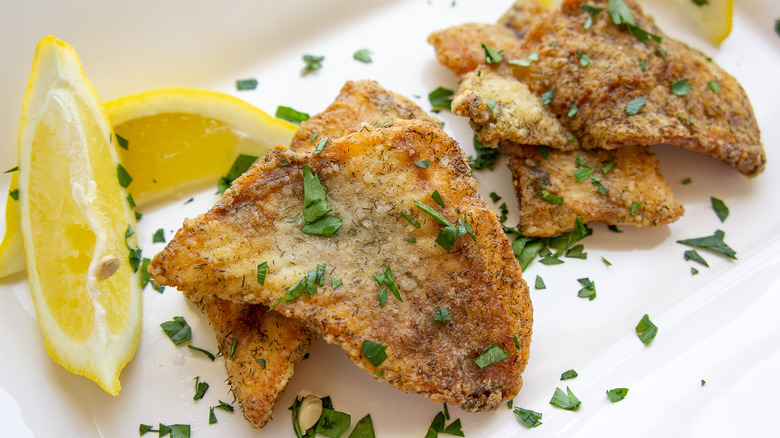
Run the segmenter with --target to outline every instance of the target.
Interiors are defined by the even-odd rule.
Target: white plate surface
[[[780,17],[780,3],[772,0],[737,0],[733,34],[718,48],[698,35],[695,23],[674,0],[647,0],[642,3],[666,33],[704,51],[742,83],[752,101],[768,156],[767,172],[752,180],[711,159],[671,147],[657,147],[663,173],[687,213],[675,224],[653,229],[624,228],[620,235],[594,223],[594,235],[585,239],[588,260],[567,259],[562,266],[532,264],[524,276],[530,287],[536,313],[532,348],[523,388],[513,404],[543,413],[543,425],[530,432],[507,408],[474,415],[451,408],[452,417],[461,419],[466,437],[559,436],[593,437],[614,436],[767,436],[780,430],[780,415],[775,405],[780,365],[780,238],[779,175],[775,169],[780,131],[780,37],[773,32],[774,20]],[[425,37],[434,30],[468,21],[495,22],[512,0],[225,1],[188,0],[103,2],[6,0],[0,19],[0,171],[15,166],[16,135],[22,98],[37,39],[50,33],[74,45],[88,74],[104,101],[160,87],[197,87],[232,93],[271,113],[281,104],[314,114],[330,103],[345,80],[370,78],[430,109],[426,95],[438,86],[456,88],[456,78],[437,63]],[[288,408],[297,394],[331,395],[337,409],[350,413],[355,421],[370,412],[379,437],[422,437],[440,406],[416,395],[401,393],[354,367],[339,348],[319,341],[299,366],[269,425],[259,433],[250,428],[240,413],[217,412],[219,423],[208,426],[208,407],[231,399],[221,363],[172,345],[158,325],[180,314],[193,326],[193,344],[216,352],[216,343],[202,315],[175,290],[144,292],[144,328],[138,353],[121,375],[123,390],[116,398],[103,393],[94,383],[65,371],[45,353],[23,273],[0,283],[0,435],[20,437],[137,437],[139,424],[192,424],[192,436],[293,436]],[[169,238],[184,218],[206,211],[217,198],[210,192],[195,194],[195,202],[183,206],[184,198],[145,212],[138,226],[141,246],[147,258],[161,249],[150,237],[160,227]],[[710,266],[693,277],[678,240],[709,235],[719,228],[726,232],[726,242],[738,252],[738,261],[706,254]],[[495,171],[476,172],[483,197],[495,190],[515,209],[508,172],[499,165]],[[465,120],[442,112],[445,129],[472,154],[472,134]],[[548,404],[556,387],[568,386],[583,403],[578,412],[563,411]],[[646,312],[660,329],[651,346],[642,345],[633,329]],[[302,54],[325,55],[323,70],[301,78]],[[591,302],[577,297],[582,276],[596,282],[597,298]],[[710,195],[724,200],[732,214],[721,224],[710,207]],[[195,376],[212,385],[202,401],[192,402]],[[607,400],[606,389],[629,387],[628,398],[614,405]],[[255,91],[235,91],[235,79],[258,78],[259,86]],[[368,47],[375,61],[370,65],[352,60],[353,52]],[[560,374],[574,368],[580,377],[561,383]],[[537,274],[545,280],[546,291],[532,288]]]

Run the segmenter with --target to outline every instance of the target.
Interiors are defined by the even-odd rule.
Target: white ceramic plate
[[[535,324],[530,360],[515,405],[543,413],[543,425],[530,432],[537,436],[765,436],[780,429],[780,418],[775,405],[780,357],[780,281],[780,217],[776,147],[780,141],[780,37],[773,32],[774,20],[780,16],[780,3],[772,0],[741,0],[736,3],[733,34],[719,48],[709,44],[697,34],[697,25],[674,0],[643,1],[665,32],[704,51],[741,81],[752,101],[768,154],[767,172],[752,180],[711,159],[671,147],[657,147],[662,169],[686,215],[675,224],[654,229],[624,229],[620,235],[594,224],[594,235],[585,239],[588,260],[567,259],[561,266],[532,265],[525,274],[535,306]],[[314,114],[325,108],[346,80],[368,78],[412,98],[428,110],[427,94],[438,86],[456,88],[456,78],[437,63],[426,38],[431,31],[467,21],[495,22],[512,0],[303,1],[267,2],[258,1],[154,0],[95,2],[76,0],[70,2],[6,0],[0,20],[0,170],[13,167],[21,102],[37,40],[50,33],[74,45],[90,78],[104,100],[146,90],[174,86],[207,88],[234,94],[272,113],[281,104]],[[108,396],[89,380],[68,373],[50,359],[44,351],[23,273],[0,283],[0,436],[137,437],[139,424],[192,424],[192,436],[293,436],[288,408],[297,394],[331,395],[337,409],[350,413],[355,421],[370,412],[379,437],[422,437],[441,406],[416,395],[402,393],[355,368],[338,347],[318,342],[296,373],[267,428],[254,432],[239,413],[217,412],[218,424],[208,425],[209,406],[233,399],[226,386],[223,364],[170,343],[158,325],[180,314],[193,326],[193,344],[216,352],[216,343],[202,315],[175,290],[144,292],[144,329],[138,353],[121,375],[123,388],[118,397]],[[217,198],[210,192],[195,194],[195,202],[183,205],[185,197],[145,213],[138,230],[145,257],[162,249],[151,241],[151,233],[162,227],[169,238],[184,218],[206,211]],[[452,417],[461,419],[467,437],[521,436],[529,432],[506,407],[491,413],[471,414],[451,408]],[[738,252],[738,262],[708,254],[709,269],[682,259],[685,248],[676,240],[711,235],[717,228],[726,231],[726,242]],[[495,191],[515,209],[508,172],[500,166],[494,171],[476,172],[483,196]],[[472,135],[466,121],[442,112],[446,130],[473,154]],[[563,411],[548,404],[556,388],[569,386],[583,403],[578,412]],[[643,315],[648,313],[660,331],[651,346],[642,345],[633,330]],[[325,55],[323,70],[301,78],[302,54]],[[582,276],[596,282],[597,298],[591,302],[577,297]],[[723,224],[710,208],[710,195],[724,200],[732,212]],[[192,402],[195,376],[212,385],[202,401]],[[629,387],[628,398],[614,405],[607,400],[606,389]],[[235,79],[258,78],[259,86],[255,91],[235,91]],[[368,47],[375,62],[364,65],[352,59],[353,52]],[[561,383],[561,373],[573,368],[580,376]],[[545,280],[546,291],[532,288],[537,274]],[[701,272],[692,277],[692,265]]]

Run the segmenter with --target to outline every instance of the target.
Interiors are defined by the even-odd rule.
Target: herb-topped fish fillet
[[[384,128],[366,126],[357,133],[329,141],[318,154],[301,154],[279,147],[239,178],[210,211],[187,222],[149,266],[156,283],[174,286],[190,294],[265,305],[287,317],[298,319],[331,343],[339,344],[357,365],[402,391],[415,392],[469,411],[493,409],[517,394],[527,359],[531,333],[532,309],[526,285],[499,221],[476,192],[476,183],[461,149],[436,124],[422,121],[398,121]],[[256,280],[257,266],[267,262],[267,274],[262,287]]]

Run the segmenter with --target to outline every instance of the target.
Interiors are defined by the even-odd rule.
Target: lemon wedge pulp
[[[130,264],[130,248],[137,248],[134,236],[135,218],[117,176],[119,161],[114,145],[114,136],[98,96],[86,77],[75,50],[69,45],[50,36],[39,41],[23,103],[18,146],[18,178],[20,221],[25,250],[28,279],[45,346],[51,357],[69,371],[92,379],[110,394],[116,395],[120,389],[119,373],[136,351],[141,331],[141,290],[137,267]]]
[[[299,126],[271,116],[237,97],[207,90],[171,88],[145,92],[106,102],[105,108],[117,134],[127,145],[119,150],[121,160],[134,181],[128,190],[139,206],[149,202],[179,195],[186,189],[205,184],[216,185],[217,179],[227,173],[236,157],[241,153],[261,157],[277,143],[288,144]]]

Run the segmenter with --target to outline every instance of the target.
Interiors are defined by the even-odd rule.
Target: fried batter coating
[[[403,391],[415,392],[469,411],[492,409],[515,396],[522,385],[521,374],[527,361],[533,312],[526,285],[499,221],[476,192],[476,183],[461,149],[436,125],[426,121],[399,121],[386,128],[365,127],[360,132],[330,141],[319,154],[300,154],[278,147],[238,179],[210,211],[187,222],[149,266],[156,283],[173,286],[194,295],[270,305],[287,317],[299,319],[327,341],[341,346],[358,366]],[[302,173],[307,165],[315,172],[327,192],[327,209],[343,220],[338,233],[329,237],[311,235],[301,232],[304,191]],[[467,234],[458,236],[450,252],[435,242],[444,225],[415,205],[415,200],[426,204],[453,224],[473,227],[476,242]],[[321,286],[287,303],[289,290],[318,270],[318,265],[324,265]],[[390,294],[385,306],[380,305],[380,292],[384,287],[376,278],[391,271],[402,302]],[[508,353],[506,359],[480,368],[474,360],[494,344]],[[367,340],[386,347],[387,359],[375,366],[360,350]],[[268,272],[262,288],[254,279],[257,264],[268,261]],[[436,322],[434,316],[438,309],[447,309],[451,322]],[[437,190],[446,206],[442,208],[431,197]],[[400,215],[402,211],[420,223],[419,229]],[[334,288],[330,280],[337,278],[343,283]],[[427,168],[414,163],[429,160]]]
[[[319,140],[324,137],[337,138],[360,130],[364,122],[375,127],[401,119],[407,120],[412,119],[425,120],[438,124],[438,120],[430,116],[413,102],[407,98],[384,88],[374,81],[366,80],[347,81],[334,101],[321,113],[316,115],[301,123],[301,127],[296,133],[291,142],[290,149],[299,152],[307,152],[314,151]]]
[[[523,100],[540,99],[544,93],[553,93],[545,107],[565,129],[547,143],[522,142],[526,144],[542,144],[558,148],[568,144],[588,149],[612,149],[628,146],[646,146],[665,143],[707,154],[728,164],[747,176],[755,176],[763,171],[766,159],[757,123],[747,95],[737,81],[699,51],[664,35],[634,1],[626,0],[636,27],[653,35],[644,44],[623,25],[616,25],[607,10],[608,2],[604,0],[587,3],[603,10],[592,17],[592,25],[586,29],[585,23],[591,14],[581,8],[585,0],[565,0],[561,10],[537,15],[534,21],[504,19],[508,23],[521,23],[524,36],[519,45],[503,53],[504,62],[477,67],[484,74],[491,70],[503,77],[516,79],[529,87]],[[462,87],[457,97],[462,103],[453,110],[468,115],[475,89]],[[503,114],[498,112],[491,117],[482,116],[476,127],[478,135],[501,129],[497,126],[486,126]],[[629,102],[644,98],[643,106],[634,115],[628,110]],[[529,59],[532,54],[539,59],[528,66],[511,65],[513,60]],[[536,120],[520,118],[513,123],[524,125]],[[484,140],[489,143],[501,133],[493,133]],[[574,133],[574,140],[567,142],[566,131]],[[568,115],[576,107],[576,117]],[[660,44],[654,40],[654,35],[661,39]],[[470,99],[461,93],[472,94]]]
[[[612,225],[655,226],[673,222],[684,213],[683,207],[673,201],[669,188],[660,173],[657,157],[644,147],[628,147],[612,151],[599,150],[553,151],[545,159],[536,146],[524,146],[503,142],[501,147],[513,175],[514,186],[520,205],[519,231],[525,236],[550,237],[574,229],[577,216],[581,216],[584,222],[597,221]],[[562,202],[557,204],[544,199],[543,190],[551,195],[562,198]],[[578,182],[576,174],[582,176]]]
[[[270,420],[276,402],[282,395],[293,373],[294,367],[304,358],[316,336],[300,322],[269,311],[262,305],[240,303],[223,300],[212,296],[203,298],[196,302],[206,316],[217,338],[219,351],[224,358],[229,385],[247,420],[253,428],[260,429]]]

